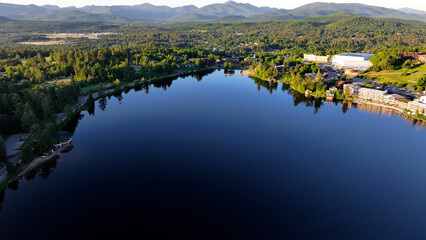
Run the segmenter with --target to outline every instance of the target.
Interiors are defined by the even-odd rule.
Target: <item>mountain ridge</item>
[[[252,21],[289,20],[308,18],[328,15],[338,13],[344,13],[379,18],[392,18],[423,21],[426,22],[426,12],[410,8],[394,9],[367,5],[355,3],[336,3],[316,2],[307,4],[294,9],[280,9],[268,7],[259,7],[246,3],[238,3],[233,1],[229,1],[224,3],[216,3],[207,5],[199,8],[193,5],[187,5],[179,7],[172,7],[163,5],[159,6],[148,3],[144,3],[137,5],[123,5],[105,6],[89,5],[82,7],[61,7],[54,5],[48,5],[38,6],[33,4],[29,5],[23,5],[4,3],[0,3],[0,16],[15,20],[26,20],[45,21],[64,20],[73,21],[77,20],[111,22],[142,21],[167,22],[212,21]]]

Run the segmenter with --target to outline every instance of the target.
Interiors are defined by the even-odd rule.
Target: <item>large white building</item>
[[[349,69],[362,71],[367,69],[372,66],[372,63],[368,60],[373,56],[375,55],[372,54],[356,53],[345,53],[337,55],[336,55],[332,57],[332,65],[337,68],[344,69]]]
[[[317,62],[321,62],[325,63],[329,61],[328,60],[329,55],[325,56],[320,56],[312,54],[304,54],[304,59],[308,61]]]
[[[420,114],[425,115],[426,113],[426,96],[423,96],[418,99],[415,99],[415,100],[408,103],[408,109],[411,111],[416,112],[414,111],[419,111]]]

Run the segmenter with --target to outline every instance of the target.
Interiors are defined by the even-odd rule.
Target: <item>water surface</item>
[[[108,238],[127,239],[133,236],[138,239],[426,239],[426,162],[425,153],[426,129],[397,116],[375,114],[344,106],[305,99],[301,96],[293,94],[284,86],[256,81],[244,76],[225,77],[221,71],[202,77],[189,77],[150,86],[148,95],[144,90],[130,92],[96,102],[93,115],[83,111],[73,136],[74,148],[57,160],[49,162],[19,181],[11,184],[3,194],[0,215],[0,239],[104,239]]]

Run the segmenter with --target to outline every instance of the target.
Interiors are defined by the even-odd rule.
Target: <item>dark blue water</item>
[[[179,79],[157,88],[150,86],[148,95],[143,91],[134,91],[96,103],[94,116],[84,112],[73,135],[74,148],[55,161],[51,161],[19,181],[11,184],[4,193],[0,221],[0,239],[275,239],[426,239],[426,129],[397,116],[376,115],[353,108],[345,109],[342,105],[311,101],[289,93],[281,84],[273,85],[258,82],[243,76],[224,77],[221,71],[204,77]]]

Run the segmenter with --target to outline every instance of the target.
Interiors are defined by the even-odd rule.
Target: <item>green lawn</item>
[[[418,79],[425,75],[426,73],[426,64],[424,63],[420,63],[422,64],[417,64],[414,68],[410,69],[407,76],[401,76],[404,70],[403,69],[393,70],[389,70],[377,72],[369,72],[364,75],[370,79],[375,78],[374,80],[387,83],[391,82],[394,83],[394,82],[403,83],[407,84],[408,87],[416,85]]]
[[[89,85],[82,88],[81,87],[81,92],[96,90],[96,89],[98,85],[96,84],[92,84],[94,85]]]

